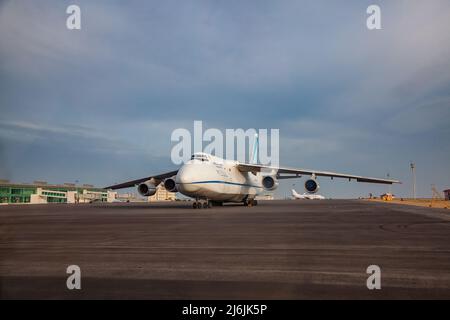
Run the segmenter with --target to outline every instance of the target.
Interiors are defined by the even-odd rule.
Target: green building
[[[89,185],[76,186],[75,184],[51,185],[41,181],[36,181],[32,184],[20,183],[12,183],[7,180],[0,180],[0,203],[7,203],[11,204],[18,203],[82,203],[98,201],[103,202],[112,202],[116,196],[116,192],[109,191]]]

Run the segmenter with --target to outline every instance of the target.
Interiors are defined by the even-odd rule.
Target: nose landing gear
[[[256,206],[258,204],[257,200],[252,199],[248,199],[244,201],[244,206],[253,207],[251,206]]]

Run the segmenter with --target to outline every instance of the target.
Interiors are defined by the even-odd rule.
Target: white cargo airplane
[[[274,191],[279,185],[279,180],[293,178],[298,178],[304,175],[310,175],[309,179],[305,183],[305,190],[311,194],[318,192],[319,186],[316,178],[320,176],[335,178],[345,178],[359,182],[387,184],[400,183],[396,180],[374,178],[324,171],[278,167],[274,167],[257,164],[258,137],[256,139],[251,163],[241,163],[237,161],[223,159],[202,152],[194,153],[189,161],[176,170],[165,173],[134,180],[106,187],[105,189],[116,189],[136,187],[141,196],[150,196],[156,194],[156,187],[161,183],[169,192],[179,192],[194,199],[193,208],[206,208],[215,205],[221,205],[226,202],[242,203],[247,206],[252,206],[257,204],[255,197],[265,191]]]
[[[324,200],[325,198],[324,196],[316,194],[308,193],[298,194],[293,188],[292,190],[292,195],[293,199],[299,199],[316,200]]]

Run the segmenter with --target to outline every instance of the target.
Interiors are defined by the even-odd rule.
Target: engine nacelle
[[[269,176],[265,176],[262,180],[262,184],[265,190],[270,190],[268,191],[274,190],[278,187],[279,183],[277,179],[275,177]]]
[[[164,180],[164,186],[167,191],[172,192],[178,192],[176,185],[175,179],[173,178],[168,178]]]
[[[305,181],[305,188],[308,193],[315,193],[319,190],[319,186],[318,182],[314,179],[309,179]]]
[[[150,180],[147,181],[142,183],[138,185],[137,189],[139,194],[142,196],[151,196],[155,194],[156,192],[156,187],[154,183]]]

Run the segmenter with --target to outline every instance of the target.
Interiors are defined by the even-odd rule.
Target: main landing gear
[[[198,200],[194,201],[193,206],[194,209],[202,209],[210,208],[214,206],[220,206],[224,203],[208,200]]]
[[[196,209],[203,209],[215,207],[219,206],[223,206],[223,202],[217,201],[196,199],[193,203],[193,208]],[[258,204],[257,200],[251,199],[247,199],[243,201],[244,206],[252,207],[257,205]]]

